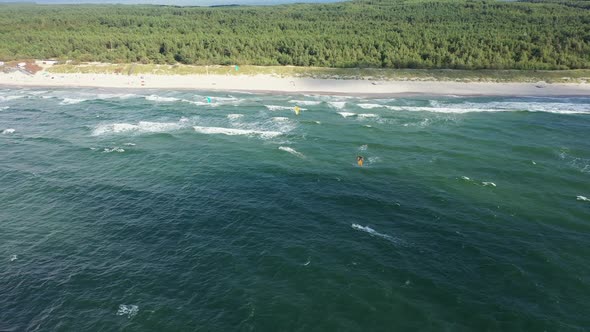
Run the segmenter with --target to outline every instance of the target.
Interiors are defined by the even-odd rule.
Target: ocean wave
[[[11,95],[7,96],[0,96],[0,102],[7,101],[9,101],[23,98],[26,96],[22,95]]]
[[[376,104],[364,103],[360,103],[362,104],[357,104],[358,107],[365,109],[383,108],[387,107],[386,105]]]
[[[294,110],[294,107],[288,106],[270,105],[264,105],[267,109],[271,111],[288,110]]]
[[[450,104],[446,105],[435,101],[430,101],[430,106],[394,106],[384,105],[387,109],[395,111],[416,111],[440,113],[455,113],[492,112],[543,112],[561,114],[590,114],[590,105],[586,104],[562,103],[551,103],[501,102],[479,103]]]
[[[184,128],[184,126],[181,122],[175,123],[169,123],[155,122],[141,121],[136,124],[124,123],[105,124],[97,126],[94,130],[92,134],[94,136],[98,136],[110,134],[127,133],[131,132],[140,133],[153,133],[166,132],[178,130]]]
[[[386,234],[380,233],[371,228],[367,226],[363,226],[358,224],[352,224],[351,227],[356,230],[362,231],[368,233],[373,236],[379,237],[390,241],[395,243],[399,242],[399,240],[391,236]]]
[[[305,105],[307,106],[318,105],[322,103],[322,101],[314,101],[296,100],[290,100],[289,103],[292,103],[298,105]]]
[[[567,164],[583,173],[590,173],[590,159],[583,158],[572,156],[567,153],[567,148],[566,150],[562,150],[559,154],[559,158],[567,162]]]
[[[180,99],[173,97],[166,97],[154,95],[150,95],[148,96],[144,96],[145,100],[157,102],[175,102],[180,100]]]
[[[332,102],[328,102],[328,105],[332,107],[332,108],[339,109],[343,109],[345,107],[346,103],[347,102],[340,102],[334,101]]]
[[[576,199],[580,201],[590,201],[590,199],[584,196],[580,196],[582,195],[576,197]]]
[[[121,148],[117,147],[113,147],[111,148],[104,148],[103,151],[105,153],[109,153],[114,152],[121,153],[125,152],[125,150]]]
[[[271,131],[253,130],[243,129],[229,128],[215,127],[211,127],[193,126],[194,130],[199,133],[204,134],[220,134],[232,136],[238,135],[253,136],[258,136],[262,138],[271,138],[284,134],[279,131]]]
[[[228,114],[227,117],[230,120],[236,120],[243,117],[243,114]]]
[[[64,98],[60,103],[60,105],[71,105],[81,103],[88,100],[89,99],[79,98]]]
[[[378,116],[378,115],[371,113],[360,113],[356,115],[360,118],[377,118]]]
[[[305,158],[305,156],[301,153],[289,147],[281,146],[277,148],[278,149],[289,153],[301,158]]]
[[[15,129],[11,128],[9,128],[4,130],[3,129],[2,134],[11,134],[15,133]]]
[[[11,262],[15,261],[16,259],[17,261],[17,255],[12,255],[10,259]]]
[[[289,121],[289,118],[285,117],[273,117],[272,120],[278,122],[284,122]]]
[[[133,317],[138,313],[139,309],[140,308],[136,305],[130,305],[120,304],[118,310],[116,314],[120,316],[127,315],[128,319]]]
[[[349,117],[356,116],[356,113],[348,112],[339,112],[337,113],[341,115],[341,116],[345,118]]]
[[[366,151],[368,149],[368,145],[366,144],[362,145],[357,149],[360,151]]]
[[[0,107],[0,112],[2,110],[6,110],[10,108],[9,106],[2,106],[4,107]]]
[[[482,185],[485,186],[491,186],[496,187],[496,184],[493,182],[484,182],[486,181],[482,182]]]

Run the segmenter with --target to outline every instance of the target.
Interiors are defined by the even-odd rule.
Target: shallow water
[[[245,330],[280,331],[502,330],[581,331],[590,326],[590,223],[590,98],[486,98],[432,97],[379,99],[294,95],[289,96],[160,91],[100,91],[89,89],[1,89],[0,100],[0,329],[14,331],[36,330],[223,331]],[[356,166],[356,155],[365,156],[365,167]],[[292,109],[297,104],[303,110],[297,117]]]

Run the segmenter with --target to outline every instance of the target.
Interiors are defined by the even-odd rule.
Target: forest
[[[283,65],[352,68],[498,69],[554,70],[590,68],[590,1],[572,0],[489,1],[459,0],[352,0],[342,3],[265,6],[188,7],[144,5],[64,5],[0,4],[0,61],[35,58],[118,63],[192,64],[196,65],[231,64],[256,65]]]

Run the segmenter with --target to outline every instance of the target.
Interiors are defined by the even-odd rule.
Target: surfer
[[[364,162],[364,158],[361,156],[357,156],[357,163],[359,167],[362,167]]]
[[[299,106],[295,106],[294,109],[296,115],[299,115],[300,111],[300,107]]]

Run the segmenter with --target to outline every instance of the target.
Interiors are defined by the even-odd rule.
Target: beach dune
[[[473,82],[415,81],[377,81],[365,79],[326,79],[282,77],[267,75],[239,75],[235,76],[225,75],[153,75],[87,74],[56,74],[41,72],[34,75],[27,75],[20,72],[0,73],[0,85],[24,87],[86,87],[111,88],[180,89],[257,92],[274,93],[295,93],[359,95],[375,96],[380,95],[447,95],[470,96],[484,95],[505,96],[590,96],[590,84],[584,83],[507,83]]]

